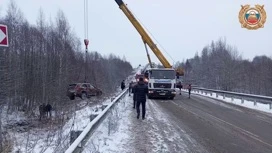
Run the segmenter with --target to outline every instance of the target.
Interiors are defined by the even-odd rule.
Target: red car
[[[68,87],[67,92],[67,96],[71,99],[69,100],[73,100],[76,98],[74,97],[79,97],[83,99],[90,98],[88,97],[94,96],[98,96],[102,95],[102,90],[101,90],[94,86],[89,83],[77,83],[75,84],[70,84]]]

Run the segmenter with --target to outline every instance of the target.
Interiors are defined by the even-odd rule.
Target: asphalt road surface
[[[171,152],[178,152],[182,150],[185,152],[194,152],[227,153],[272,153],[272,115],[258,111],[227,103],[214,99],[203,97],[193,94],[189,100],[187,92],[179,95],[173,100],[147,100],[148,117],[153,115],[154,122],[158,125],[160,131],[167,131],[167,126],[170,125],[178,131],[181,136],[182,142],[174,141],[167,143],[167,141],[163,142],[168,145],[168,149],[172,148]],[[156,121],[157,115],[151,112],[157,112],[158,110],[164,114],[161,118],[167,116],[167,120],[170,124],[166,124],[161,120]],[[168,137],[167,133],[163,133],[164,137]],[[179,145],[182,143],[186,144],[183,146]],[[175,142],[177,143],[176,148],[175,147]],[[148,143],[148,141],[141,143]]]

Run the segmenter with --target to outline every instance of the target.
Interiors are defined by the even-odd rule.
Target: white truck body
[[[176,90],[175,92],[176,84],[176,73],[175,69],[169,68],[151,68],[149,69],[148,70],[148,89],[149,93],[148,94],[148,98],[168,98],[173,99],[176,95]]]

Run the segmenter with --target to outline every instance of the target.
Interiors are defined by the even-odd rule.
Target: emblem
[[[239,22],[241,23],[241,27],[244,28],[246,28],[250,30],[256,30],[260,28],[263,28],[266,21],[267,16],[266,15],[266,11],[264,9],[264,5],[255,5],[255,7],[250,7],[250,5],[241,5],[242,8],[241,9],[239,13]]]
[[[166,86],[162,85],[159,87],[163,88]]]

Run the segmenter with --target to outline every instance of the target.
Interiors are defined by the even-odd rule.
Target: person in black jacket
[[[178,89],[179,87],[180,92],[180,96],[181,94],[182,85],[181,81],[179,81],[176,86]]]
[[[133,82],[132,80],[129,85],[129,96],[130,96],[132,92]]]
[[[136,99],[137,105],[136,103],[137,113],[137,119],[139,119],[140,115],[140,105],[142,105],[142,119],[145,119],[146,107],[145,108],[146,104],[146,95],[148,92],[148,88],[146,84],[145,85],[144,81],[142,77],[138,79],[140,80],[139,81],[137,85],[135,85],[134,90],[134,94],[136,94]]]
[[[188,89],[189,97],[190,99],[191,91],[191,84],[189,84]]]
[[[136,97],[135,88],[135,83],[132,87],[133,99],[133,107],[135,110],[136,106],[136,99],[137,101]]]
[[[125,88],[125,81],[124,79],[121,83],[121,90],[124,90]]]

